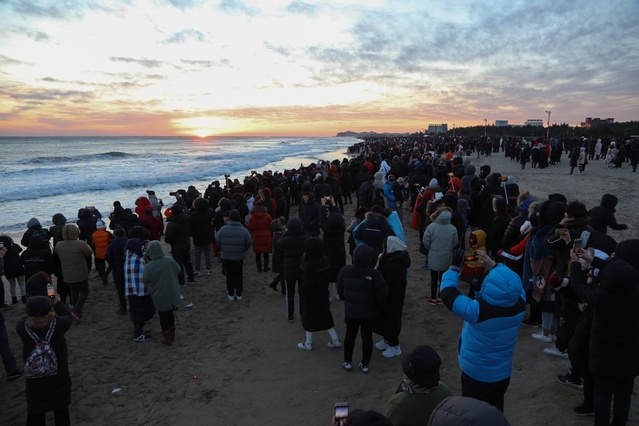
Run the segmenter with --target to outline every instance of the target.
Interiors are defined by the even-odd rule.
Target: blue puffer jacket
[[[480,292],[476,293],[476,300],[472,300],[458,291],[459,272],[451,269],[444,273],[441,285],[441,297],[445,305],[456,315],[465,320],[458,342],[458,360],[461,370],[474,379],[486,383],[498,382],[511,376],[512,368],[512,358],[520,326],[525,313],[525,294],[521,280],[517,274],[502,264],[497,264],[485,278]]]

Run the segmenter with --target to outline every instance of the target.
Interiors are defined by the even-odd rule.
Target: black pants
[[[509,385],[510,377],[506,379],[493,383],[486,383],[474,379],[462,372],[462,396],[469,397],[484,401],[494,406],[503,412],[504,410],[504,396]]]
[[[121,310],[125,311],[127,308],[127,303],[125,293],[125,283],[124,279],[117,278],[119,279],[114,278],[114,285],[116,290],[119,306]]]
[[[595,426],[604,425],[609,426],[626,425],[629,415],[630,405],[634,382],[634,377],[616,380],[598,376],[594,376],[595,389],[594,394],[594,408]],[[612,413],[612,423],[611,420],[611,403],[613,404]]]
[[[96,270],[97,270],[100,277],[101,278],[105,278],[106,276],[105,271],[106,273],[106,263],[104,258],[100,259],[101,258],[95,258],[95,262]]]
[[[255,258],[258,271],[258,272],[262,272],[264,269],[264,273],[269,271],[269,253],[255,253]],[[262,257],[264,261],[262,264]]]
[[[171,245],[171,255],[176,261],[180,267],[180,271],[178,275],[178,281],[181,286],[185,285],[185,279],[184,275],[186,271],[188,278],[189,282],[194,282],[194,272],[191,260],[190,249],[190,244],[182,246]]]
[[[70,417],[68,407],[63,408],[65,409],[54,410],[54,420],[56,426],[65,426],[70,425]],[[27,426],[42,426],[46,425],[46,412],[32,413],[29,412],[27,415]]]
[[[443,274],[443,272],[441,271],[436,271],[431,269],[430,271],[431,277],[431,298],[436,299],[438,296],[438,291],[439,281],[440,281]]]
[[[243,291],[243,260],[223,260],[224,264],[226,276],[227,293],[232,296],[234,295],[241,296]]]
[[[346,329],[346,334],[344,340],[344,361],[352,364],[352,360],[355,343],[357,336],[361,328],[362,348],[362,357],[361,362],[365,365],[369,365],[371,359],[373,348],[373,319],[360,319],[345,317]]]
[[[285,294],[286,298],[286,312],[288,320],[292,320],[294,317],[295,298],[296,286],[298,279],[296,278],[284,278],[284,285],[286,290]]]
[[[174,310],[171,310],[167,311],[158,311],[162,332],[164,332],[174,327],[175,325],[175,321]]]

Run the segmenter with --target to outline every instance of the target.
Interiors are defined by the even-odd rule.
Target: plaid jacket
[[[137,296],[146,296],[150,294],[148,288],[146,288],[142,280],[142,275],[143,277],[145,263],[142,257],[129,250],[125,250],[126,256],[124,267],[125,283],[125,295],[128,296],[132,295]]]

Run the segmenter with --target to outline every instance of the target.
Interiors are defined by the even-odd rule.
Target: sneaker
[[[343,362],[343,365],[342,365],[345,370],[350,371],[352,368],[352,364],[349,362]]]
[[[533,327],[538,327],[540,326],[539,322],[536,321],[531,319],[532,318],[527,318],[522,321],[523,326],[524,325],[525,325]]]
[[[591,407],[589,407],[582,403],[578,406],[573,409],[573,413],[579,416],[593,416],[594,414],[594,409]]]
[[[427,303],[434,306],[438,304],[436,299],[431,298],[427,298],[426,300],[426,304]]]
[[[23,375],[23,371],[21,370],[17,370],[16,372],[9,374],[7,374],[7,381],[12,381],[17,379]]]
[[[227,294],[227,297],[228,301],[233,301],[235,300],[234,296],[233,296],[229,294]]]
[[[565,375],[558,375],[557,378],[558,382],[565,385],[573,387],[579,390],[583,390],[583,381],[580,379],[576,380],[571,377],[569,373]]]
[[[206,275],[209,276],[213,275],[212,274],[212,270],[210,269],[206,271]]]
[[[388,347],[387,349],[382,352],[382,356],[386,357],[387,358],[391,358],[396,356],[400,356],[402,355],[402,351],[399,345],[392,347]]]
[[[201,277],[201,272],[199,271],[195,271],[194,274],[195,277]]]
[[[390,348],[387,341],[384,339],[381,340],[375,344],[375,347],[380,350],[385,350],[389,348]]]
[[[368,373],[369,371],[369,367],[361,362],[358,365],[360,370],[364,373]]]
[[[288,319],[287,317],[288,322],[290,323],[294,323],[295,321],[293,317],[289,317]]]
[[[554,346],[544,348],[543,352],[547,355],[563,359],[567,359],[569,358],[567,350],[563,351],[561,351]]]
[[[71,313],[73,317],[76,321],[81,321],[82,319],[82,314],[78,311],[74,309],[71,312]]]
[[[424,263],[420,265],[420,269],[423,270],[428,270],[429,268],[428,263]]]
[[[193,281],[189,281],[189,285],[193,285],[196,283]]]
[[[136,342],[144,342],[150,340],[150,339],[151,338],[144,334],[140,334],[139,336],[133,338],[133,341]]]
[[[443,302],[441,298],[437,297],[436,300],[436,301],[438,305],[443,304]]]
[[[242,300],[242,296],[241,295],[237,295],[236,293],[235,298],[237,301],[241,301]]]
[[[180,296],[180,300],[184,300],[184,297],[181,293]]]
[[[327,343],[327,346],[330,348],[340,348],[341,346],[341,342],[338,340],[332,340]]]
[[[143,333],[149,340],[152,336],[152,331],[150,330],[144,330]]]
[[[300,349],[308,351],[311,351],[313,348],[311,343],[303,342],[301,342],[297,344],[297,347]]]
[[[553,341],[552,337],[549,335],[544,335],[543,331],[540,331],[540,332],[532,334],[532,338],[538,341],[540,341],[546,343],[552,343]]]

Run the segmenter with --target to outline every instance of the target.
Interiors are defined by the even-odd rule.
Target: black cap
[[[441,359],[437,352],[431,347],[427,345],[419,345],[411,353],[404,357],[402,364],[403,371],[407,377],[415,383],[426,388],[431,388],[439,384],[440,376],[439,370],[441,365]]]

